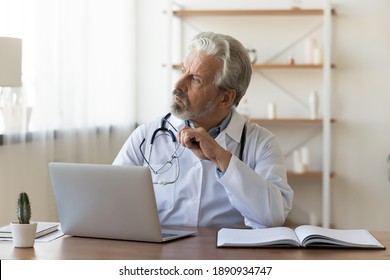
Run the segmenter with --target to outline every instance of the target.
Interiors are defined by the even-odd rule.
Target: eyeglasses
[[[147,164],[152,172],[156,175],[160,175],[166,173],[174,167],[175,167],[175,174],[173,179],[169,180],[161,180],[152,183],[164,185],[171,184],[175,183],[178,179],[180,174],[180,167],[179,158],[183,153],[185,149],[177,140],[175,134],[178,130],[167,120],[171,114],[169,114],[163,118],[161,127],[155,130],[152,135],[150,145],[149,153],[147,157],[145,155],[143,151],[143,146],[146,140],[144,138],[139,147],[142,156],[144,160]],[[162,164],[157,166],[154,164],[153,166],[151,160],[153,156],[153,148],[155,141],[159,141],[162,136],[164,138],[169,137],[172,142],[172,153],[168,156],[166,161],[162,159]],[[170,129],[166,128],[167,123],[175,132]]]

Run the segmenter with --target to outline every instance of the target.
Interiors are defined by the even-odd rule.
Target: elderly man
[[[172,95],[171,113],[140,126],[132,133],[112,164],[123,165],[148,165],[152,172],[156,197],[161,223],[167,225],[262,228],[282,225],[292,207],[293,192],[287,182],[286,170],[282,152],[275,136],[264,128],[246,121],[235,109],[246,92],[252,75],[251,64],[246,50],[239,41],[230,36],[208,32],[204,32],[197,35],[189,44],[189,51],[183,63],[180,78],[176,83]]]

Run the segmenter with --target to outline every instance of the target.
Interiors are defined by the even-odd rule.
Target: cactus
[[[19,221],[20,224],[28,224],[30,223],[31,213],[31,209],[29,199],[27,193],[23,192],[19,194],[19,197],[17,203],[17,217]]]

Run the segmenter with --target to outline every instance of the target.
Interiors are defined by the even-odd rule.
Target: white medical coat
[[[293,191],[287,182],[287,178],[283,155],[276,137],[266,129],[256,124],[248,122],[233,109],[233,115],[228,125],[215,139],[222,147],[234,153],[226,171],[221,178],[217,172],[216,166],[210,161],[200,159],[189,150],[180,146],[177,153],[183,152],[179,159],[179,164],[174,164],[167,172],[160,174],[152,173],[154,182],[163,181],[173,181],[177,173],[180,175],[174,184],[154,184],[160,220],[163,225],[203,226],[222,227],[239,227],[248,226],[254,228],[261,228],[282,225],[292,207]],[[123,146],[113,163],[117,165],[147,165],[141,152],[140,146],[145,157],[149,162],[149,152],[152,147],[150,161],[151,166],[155,169],[167,162],[175,150],[172,137],[162,132],[158,133],[151,147],[150,141],[155,130],[161,127],[162,116],[153,121],[141,125],[132,133]],[[242,161],[238,158],[242,131],[246,122],[246,141]],[[186,123],[172,115],[168,120],[178,132]],[[177,132],[168,124],[167,127],[177,136]],[[145,138],[145,144],[140,145]]]

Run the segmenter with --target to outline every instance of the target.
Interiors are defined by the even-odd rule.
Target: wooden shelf
[[[299,15],[299,16],[306,15],[317,15],[321,16],[324,14],[322,9],[278,9],[256,10],[246,10],[244,9],[232,10],[174,10],[172,14],[178,17],[195,16],[273,16],[277,15],[281,16],[285,16],[292,15],[290,16]],[[335,15],[336,11],[333,9],[331,9],[332,15]]]
[[[266,64],[252,64],[252,68],[255,69],[321,69],[323,68],[323,64],[283,64],[270,63]],[[173,63],[172,68],[176,70],[180,70],[182,66],[181,64],[174,64]],[[333,63],[330,67],[335,68],[335,66]],[[163,67],[167,67],[166,63],[165,65],[164,63]]]
[[[274,64],[276,63],[272,64],[271,63],[267,64],[252,64],[252,68],[257,69],[321,69],[323,68],[323,64]],[[330,67],[335,68],[335,66],[333,63]]]
[[[297,118],[279,118],[275,119],[259,118],[252,118],[251,117],[250,122],[261,124],[321,124],[323,123],[323,119],[317,119]],[[333,123],[336,121],[333,119],[331,119],[331,123]]]
[[[321,69],[323,68],[323,64],[273,64],[269,63],[271,64],[252,64],[252,68],[256,69],[259,68],[269,68],[267,69],[273,68],[278,69],[283,68],[281,69],[300,68]]]
[[[290,171],[288,171],[287,174],[288,179],[295,179],[293,178],[299,179],[303,179],[318,178],[318,179],[322,178],[323,174],[321,171],[312,171],[301,173],[297,173]],[[331,178],[334,177],[334,173],[332,171],[330,175]]]

